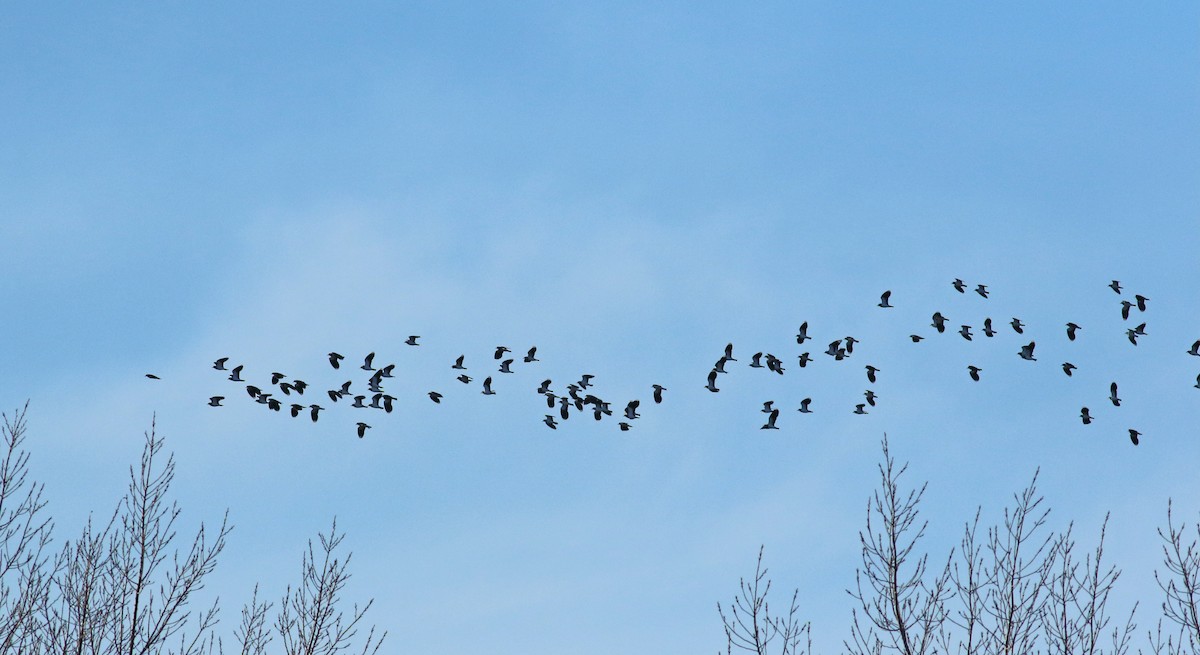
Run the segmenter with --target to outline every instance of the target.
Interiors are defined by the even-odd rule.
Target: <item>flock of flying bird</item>
[[[230,357],[222,357],[213,363],[213,369],[228,373],[228,381],[246,384],[243,388],[250,400],[276,412],[284,412],[285,403],[292,418],[305,414],[315,423],[326,408],[317,403],[298,402],[310,386],[307,382],[274,371],[261,388],[242,379],[243,365],[227,367]],[[596,422],[614,414],[611,403],[589,392],[594,375],[584,373],[578,381],[567,385],[565,395],[551,389],[552,381],[546,378],[535,391],[545,397],[548,408],[559,411],[544,415],[543,423],[552,430],[575,413],[590,412]],[[339,386],[324,391],[331,404],[342,402],[357,410],[379,410],[390,414],[397,399],[384,388],[387,380],[393,377],[396,364],[392,363],[376,367],[373,352],[365,356],[359,369],[371,375],[365,380],[366,391],[352,389],[355,380],[347,380]],[[731,342],[707,375],[706,389],[716,394],[719,377],[728,373],[727,366],[736,361]],[[830,342],[823,354],[838,362],[852,357],[857,339],[847,336]],[[784,375],[783,360],[771,353],[755,352],[747,366]],[[1145,312],[1149,298],[1135,293],[1133,300],[1122,299],[1120,303],[1122,321],[1129,321],[1132,311]],[[499,374],[512,374],[516,357],[507,357],[512,351],[504,346],[497,346],[493,355]],[[640,401],[635,399],[625,405],[619,429],[627,432],[639,415]],[[773,401],[765,401],[761,411],[769,416],[760,429],[779,429],[780,410]],[[466,373],[465,355],[460,355],[449,368],[458,375],[453,379],[468,386],[475,380]],[[878,396],[872,387],[863,392],[865,402],[855,405],[853,414],[864,415],[877,404]],[[948,318],[938,311],[932,314],[930,326],[940,334],[947,333]],[[1136,347],[1139,337],[1146,336],[1146,322],[1125,330],[1127,340]],[[1024,360],[1035,362],[1035,341],[1031,340],[1015,354]],[[981,334],[988,339],[998,334],[991,318],[984,318]],[[1068,340],[1075,341],[1082,326],[1068,321],[1064,329]],[[1116,408],[1121,406],[1117,382],[1111,382],[1108,399]],[[344,356],[331,351],[327,356],[331,369],[341,369]],[[803,322],[796,336],[797,345],[814,338],[808,335],[808,322]],[[971,363],[966,372],[971,380],[979,383],[983,369]],[[867,381],[874,386],[880,369],[872,365],[865,365]],[[482,382],[482,395],[494,395],[493,376],[489,375]],[[536,347],[531,347],[521,359],[523,365],[538,362]],[[965,340],[974,341],[973,326],[963,324],[957,332]],[[797,365],[803,369],[814,360],[809,350],[798,355]],[[1015,333],[1023,335],[1026,325],[1014,316],[1008,324]],[[813,413],[811,397],[802,399],[797,411],[804,414]],[[1089,408],[1083,405],[1079,416],[1083,424],[1090,425],[1094,419]],[[890,290],[883,293],[877,306],[884,309],[892,309]],[[652,397],[656,404],[662,403],[664,386],[653,384]],[[986,285],[978,284],[973,291],[986,300],[991,295]],[[965,294],[968,287],[960,278],[950,283],[957,292]],[[1136,446],[1143,433],[1128,427],[1129,440]],[[357,434],[361,439],[371,426],[364,421],[357,421]],[[1077,367],[1070,362],[1062,362],[1061,367],[1066,376],[1072,376]],[[433,403],[440,403],[444,394],[430,390],[426,395]],[[225,396],[216,395],[209,398],[209,406],[221,407]],[[1200,339],[1186,353],[1200,358]],[[1119,295],[1123,292],[1119,281],[1113,280],[1108,286]],[[404,343],[409,346],[418,346],[420,336],[412,335]],[[918,343],[927,337],[911,333],[911,342]],[[147,378],[158,379],[154,374],[147,374]],[[1199,374],[1195,386],[1200,389]]]
[[[324,391],[331,404],[348,399],[349,407],[361,410],[381,410],[390,415],[398,398],[388,393],[384,387],[386,379],[393,378],[396,364],[390,363],[376,368],[374,351],[366,355],[360,369],[371,374],[365,381],[366,391],[360,394],[352,389],[356,380],[346,380],[341,386]],[[251,400],[277,412],[283,412],[286,404],[293,419],[306,412],[312,422],[317,422],[324,407],[316,403],[291,402],[303,396],[310,385],[301,379],[289,379],[284,373],[272,372],[269,386],[245,385],[244,390]],[[566,385],[566,395],[560,395],[551,390],[552,380],[543,380],[536,392],[544,397],[550,409],[557,407],[560,420],[566,421],[573,413],[590,411],[596,421],[613,415],[612,404],[587,391],[593,384],[594,374],[583,374],[579,381]],[[512,375],[515,357],[505,357],[512,352],[507,346],[496,346],[493,357],[499,365],[495,372]],[[246,383],[242,376],[244,365],[228,367],[230,357],[223,357],[212,363],[215,370],[228,372],[229,382]],[[630,422],[642,416],[638,412],[640,400],[627,402],[618,428],[626,432],[632,427]],[[466,373],[465,355],[459,355],[449,369],[459,374],[453,379],[468,386],[475,380]],[[331,351],[327,356],[331,369],[341,369],[344,355]],[[493,376],[489,375],[483,380],[481,394],[496,395],[493,385]],[[664,387],[655,383],[652,387],[652,398],[656,404],[662,403]],[[520,360],[525,364],[538,362],[535,345]],[[559,423],[554,414],[546,414],[542,422],[551,429],[557,429]],[[360,420],[357,424],[357,434],[361,439],[372,426]],[[221,407],[226,397],[218,395],[209,398],[208,406]],[[440,404],[444,394],[430,390],[426,395],[433,403]],[[419,335],[411,335],[404,344],[418,347]],[[276,390],[288,399],[284,400],[275,395]]]

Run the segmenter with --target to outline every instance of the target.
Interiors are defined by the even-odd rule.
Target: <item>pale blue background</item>
[[[336,514],[355,554],[349,598],[377,598],[373,619],[390,630],[389,653],[696,653],[724,646],[715,604],[730,600],[762,542],[780,594],[797,586],[820,651],[835,652],[846,635],[860,529],[884,431],[916,483],[928,479],[929,548],[941,559],[978,503],[990,521],[1038,467],[1056,529],[1073,518],[1088,541],[1111,509],[1109,557],[1126,568],[1114,604],[1142,598],[1142,627],[1156,619],[1156,534],[1170,496],[1191,520],[1200,509],[1197,360],[1183,352],[1200,334],[1200,41],[1195,3],[738,3],[474,4],[398,5],[394,3],[6,4],[0,11],[0,326],[0,407],[29,405],[34,476],[45,481],[60,540],[75,536],[89,509],[105,516],[121,493],[153,412],[180,464],[177,488],[186,527],[229,511],[237,527],[205,594],[221,595],[227,632],[257,579],[269,597],[297,578],[301,546]],[[323,363],[328,350],[398,362],[399,411],[372,417],[367,440],[353,438],[354,416],[341,406],[316,425],[265,412],[208,367],[220,355],[243,363],[252,382],[276,369],[326,386],[342,382]],[[644,416],[628,434],[587,418],[552,432],[540,423],[545,404],[531,391],[544,376],[562,382],[593,372],[601,395],[619,401],[641,396]],[[911,345],[937,309],[957,325],[1022,316],[1041,362],[1022,362],[1012,330],[969,344],[952,334]],[[543,363],[498,380],[494,398],[454,383],[448,366],[460,352],[481,380],[499,343],[520,351],[536,343]],[[847,333],[863,339],[851,361],[795,368],[795,328],[810,321],[814,352]],[[1125,340],[1112,278],[1150,297],[1148,335],[1135,350]],[[864,364],[880,366],[880,406],[865,418],[849,413],[865,388]],[[703,378],[729,340],[741,361],[710,395]],[[779,353],[789,370],[783,378],[741,367],[755,350]],[[766,399],[785,407],[778,432],[758,431]],[[991,285],[991,300],[952,292],[952,278]],[[662,407],[647,403],[652,382],[669,387]],[[1105,400],[1110,380],[1123,385],[1119,411]],[[1067,319],[1085,326],[1074,344],[1061,334]],[[876,309],[879,292],[891,288],[896,310]],[[214,392],[231,397],[222,411],[203,405]],[[815,415],[794,412],[801,397],[814,396]],[[1084,403],[1098,416],[1088,429],[1077,418]],[[966,363],[984,367],[982,383],[967,380]],[[1146,433],[1137,450],[1126,439],[1128,426]],[[1057,366],[1066,358],[1081,366],[1071,380]],[[408,333],[424,335],[419,350],[401,345]],[[439,407],[421,395],[432,388],[447,394]]]

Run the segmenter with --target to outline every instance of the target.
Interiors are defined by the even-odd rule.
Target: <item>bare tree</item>
[[[1168,500],[1167,523],[1166,529],[1159,528],[1158,532],[1163,542],[1165,573],[1155,572],[1155,578],[1165,597],[1162,607],[1164,618],[1177,626],[1177,632],[1163,640],[1162,623],[1160,619],[1156,634],[1150,635],[1151,649],[1155,654],[1178,655],[1200,652],[1200,522],[1193,526],[1196,534],[1189,542],[1185,540],[1188,532],[1186,524],[1175,524],[1172,503]]]
[[[718,612],[721,617],[727,639],[727,655],[731,654],[734,647],[760,655],[768,655],[768,646],[778,639],[779,655],[811,655],[811,624],[807,622],[801,623],[798,616],[798,589],[794,590],[788,613],[783,616],[771,616],[768,597],[771,582],[767,577],[767,569],[763,568],[762,561],[764,547],[760,547],[753,582],[748,582],[743,578],[739,581],[740,593],[729,607],[731,616],[727,616],[718,602]]]
[[[24,407],[14,412],[13,417],[2,414],[3,454],[0,458],[0,653],[27,650],[42,629],[41,618],[50,580],[46,567],[48,558],[46,552],[51,539],[52,521],[43,511],[46,504],[42,497],[43,485],[27,480],[29,453],[22,448],[26,430],[27,401]]]
[[[952,595],[949,561],[940,573],[928,580],[928,554],[915,555],[916,546],[924,535],[927,523],[918,524],[918,506],[925,492],[926,484],[905,494],[899,489],[899,480],[907,469],[907,463],[897,469],[885,435],[882,441],[883,461],[879,466],[881,486],[868,503],[866,531],[858,533],[862,549],[863,568],[856,573],[856,590],[847,592],[860,604],[853,614],[850,640],[843,645],[854,655],[878,654],[887,651],[910,655],[925,655],[936,651],[935,645],[947,618],[946,602]]]
[[[1109,517],[1106,515],[1095,551],[1086,555],[1082,563],[1074,558],[1075,542],[1072,537],[1073,525],[1054,540],[1047,559],[1046,598],[1041,615],[1042,633],[1047,652],[1052,655],[1123,655],[1128,652],[1130,637],[1135,627],[1132,620],[1136,605],[1132,608],[1125,624],[1105,633],[1110,620],[1107,610],[1108,598],[1121,572],[1114,565],[1104,569],[1102,564],[1104,544]],[[1105,637],[1112,638],[1106,648]]]

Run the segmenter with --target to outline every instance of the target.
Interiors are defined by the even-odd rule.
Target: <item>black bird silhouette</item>
[[[329,361],[332,367],[332,368],[336,369],[340,368],[340,361],[345,357],[338,353],[334,352],[330,352],[328,355]]]
[[[246,390],[248,394],[252,399],[257,397],[261,395],[261,391],[258,387],[251,385],[247,385]]]
[[[850,336],[844,338],[846,345],[845,350],[846,354],[852,354],[854,344],[860,341]]]
[[[917,343],[925,338],[923,337],[915,334],[911,334],[910,337],[913,343]]]
[[[952,282],[952,286],[960,293],[965,293],[965,283],[960,279],[956,279]]]
[[[509,348],[502,346],[498,346],[495,351],[494,359],[498,360],[502,358],[505,353],[511,352]]]
[[[1124,299],[1121,303],[1122,308],[1121,313],[1123,319],[1128,320],[1130,310],[1133,305],[1133,303]]]
[[[393,377],[393,372],[396,364],[389,364],[378,371],[381,378],[389,378]]]
[[[290,404],[290,413],[293,418],[297,417],[300,411],[304,409],[304,406],[300,404]]]
[[[652,385],[654,390],[653,395],[654,402],[658,404],[662,402],[662,392],[667,388],[657,384]]]
[[[287,376],[283,374],[278,372],[273,372],[271,376],[271,384],[276,385],[278,384],[280,380]]]
[[[939,312],[935,312],[932,316],[932,321],[931,326],[936,328],[939,333],[944,333],[945,329],[946,318]]]
[[[1121,400],[1118,396],[1118,386],[1116,382],[1112,382],[1110,385],[1110,400],[1114,406],[1120,406]]]
[[[549,428],[557,430],[557,424],[554,419],[553,415],[545,415],[543,421]]]
[[[865,414],[869,413],[865,410],[865,403],[856,405],[856,408],[853,413],[858,414]]]
[[[537,393],[542,394],[547,394],[550,390],[549,388],[552,382],[549,378],[542,381],[537,390]]]
[[[406,339],[405,344],[411,346],[418,346],[418,340],[420,337],[420,335],[411,335]]]
[[[775,372],[780,375],[783,375],[784,371],[781,360],[768,353],[767,356],[767,368],[770,370]]]
[[[627,419],[632,420],[639,418],[641,416],[636,411],[640,404],[640,400],[633,400],[628,403],[625,409],[624,414]]]
[[[812,400],[810,397],[802,400],[801,405],[798,411],[802,413],[812,413],[810,406]]]
[[[625,422],[620,422],[619,425],[619,429],[624,432],[630,430],[631,426],[629,423]]]
[[[1066,331],[1068,339],[1072,341],[1076,340],[1076,331],[1082,328],[1078,325],[1071,322],[1066,323]]]
[[[1139,336],[1138,332],[1134,329],[1127,329],[1126,332],[1128,340],[1135,346],[1137,345],[1137,337]]]
[[[284,382],[279,385],[281,391],[286,395],[291,395],[291,391],[295,388],[289,382]]]
[[[527,363],[541,361],[536,358],[536,354],[537,346],[530,348],[524,357],[522,362]]]
[[[873,407],[876,405],[876,400],[878,397],[873,391],[868,389],[863,393],[866,399],[868,404]]]
[[[969,365],[968,368],[971,379],[977,382],[980,381],[979,373],[982,369],[978,367],[973,365]]]
[[[1150,299],[1146,297],[1139,294],[1135,294],[1135,298],[1138,309],[1143,313],[1146,309],[1146,302]]]
[[[1121,288],[1120,284],[1118,280],[1112,280],[1108,286],[1115,292],[1119,294],[1121,293]]]
[[[1018,318],[1014,317],[1010,323],[1014,330],[1019,334],[1023,334],[1023,328],[1025,325]]]
[[[882,308],[890,308],[895,307],[889,303],[890,297],[892,292],[889,290],[884,292],[881,296],[881,302],[877,305]]]
[[[763,404],[763,407],[761,411],[763,413],[770,413],[773,409],[773,405],[774,401],[773,400],[769,401],[765,401]]]
[[[1197,375],[1196,381],[1197,380],[1196,385],[1195,383],[1194,388],[1200,389],[1200,375]]]
[[[841,349],[840,346],[841,342],[840,338],[830,343],[825,353],[826,354],[832,356],[836,356]]]
[[[719,389],[715,386],[718,373],[714,368],[708,375],[707,383],[706,388],[711,392],[719,392]]]
[[[985,318],[983,325],[983,330],[986,337],[991,338],[994,336],[995,332],[992,326],[992,318]]]
[[[216,360],[213,364],[213,368],[217,370],[227,370],[225,367],[225,362],[227,362],[229,358],[227,357],[223,357]]]
[[[434,403],[440,404],[442,396],[443,395],[435,391],[431,391],[427,393],[429,397]]]
[[[355,398],[352,407],[357,408],[364,408],[368,407],[363,403],[366,397],[365,395],[357,395],[353,397]]]
[[[591,374],[585,374],[581,376],[581,379],[578,384],[580,388],[585,389],[591,386],[591,381],[595,376]]]
[[[1139,445],[1139,437],[1143,434],[1132,428],[1128,430],[1130,439],[1133,445],[1135,446]]]
[[[1093,420],[1089,412],[1089,410],[1086,406],[1081,408],[1081,412],[1080,417],[1084,425],[1089,425]]]
[[[294,379],[290,384],[293,390],[295,390],[299,395],[303,395],[308,383],[302,380]]]
[[[567,397],[560,397],[561,402],[560,415],[563,420],[567,420],[569,415],[569,408],[571,403],[571,399]]]
[[[1200,340],[1195,341],[1187,352],[1190,355],[1196,356],[1200,356]]]
[[[223,406],[220,401],[225,398],[222,396],[214,396],[210,398],[208,404],[210,406],[216,407]]]
[[[370,352],[364,359],[364,364],[360,367],[362,370],[371,371],[375,370],[373,367],[373,361],[375,354],[374,352]]]
[[[971,342],[973,336],[971,332],[971,326],[967,325],[962,325],[959,332],[962,337],[967,340]]]
[[[779,429],[775,424],[779,414],[779,409],[775,409],[770,412],[766,425],[765,423],[760,429]]]
[[[988,293],[986,285],[980,284],[976,287],[975,291],[984,298],[988,298]]]
[[[867,365],[865,368],[867,372],[867,377],[870,383],[876,383],[876,373],[881,370],[871,365]]]
[[[552,409],[554,408],[557,398],[553,392],[548,391],[544,393],[547,400],[547,406]]]
[[[457,370],[465,370],[465,366],[463,366],[463,362],[466,355],[461,355],[455,360],[455,364],[450,368]]]
[[[762,352],[757,352],[752,356],[752,360],[749,366],[756,368],[762,368],[763,366],[760,361],[763,354]]]
[[[1030,361],[1037,361],[1033,354],[1035,346],[1035,342],[1031,341],[1028,345],[1022,346],[1018,354],[1024,359]]]
[[[281,401],[272,398],[267,400],[267,404],[269,409],[277,412],[281,410]]]
[[[732,356],[733,344],[729,342],[725,348],[724,354],[724,358],[730,361],[738,361]]]
[[[798,362],[798,366],[802,368],[806,367],[808,362],[812,361],[811,357],[809,352],[803,352],[799,357]]]
[[[363,422],[357,422],[357,434],[359,438],[363,438],[367,429],[371,427],[367,424]]]
[[[728,372],[724,368],[725,363],[729,360],[723,356],[714,364],[714,370],[718,372],[723,374]]]
[[[1073,369],[1074,371],[1078,367],[1069,362],[1064,362],[1062,365],[1062,369],[1067,376],[1072,376]]]
[[[1146,336],[1146,325],[1148,325],[1144,322],[1134,328],[1134,332],[1140,336]]]
[[[318,418],[318,413],[323,409],[320,405],[313,404],[308,407],[310,407],[310,417],[312,422],[317,422]]]
[[[513,373],[510,368],[510,367],[514,360],[512,359],[507,359],[502,361],[498,372],[505,373]]]
[[[811,338],[807,334],[808,326],[808,322],[806,321],[801,324],[801,325],[796,336],[797,340],[797,344],[803,344],[807,340]]]
[[[482,395],[493,395],[496,393],[491,389],[492,377],[489,376],[484,380],[483,384],[483,388]]]
[[[148,373],[144,375],[147,378],[156,380],[160,380],[160,379],[157,375]]]

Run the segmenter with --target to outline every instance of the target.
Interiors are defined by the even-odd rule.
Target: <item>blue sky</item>
[[[942,557],[977,504],[991,520],[1038,467],[1056,528],[1072,519],[1089,539],[1111,509],[1109,554],[1124,568],[1119,602],[1142,598],[1141,624],[1154,622],[1156,534],[1170,496],[1187,517],[1199,513],[1196,360],[1183,352],[1200,334],[1200,164],[1200,15],[1191,3],[1015,3],[1007,6],[808,3],[681,4],[440,3],[436,8],[386,3],[84,6],[48,3],[0,9],[0,296],[5,304],[0,406],[30,405],[32,469],[46,487],[62,540],[117,501],[153,413],[180,465],[177,492],[188,522],[217,521],[227,506],[237,528],[206,592],[222,596],[228,631],[257,579],[273,595],[296,577],[302,543],[337,516],[355,556],[350,596],[377,598],[374,614],[396,652],[580,653],[693,652],[723,645],[715,603],[729,601],[762,543],[778,589],[797,587],[820,651],[834,652],[847,634],[858,535],[884,432],[916,483],[928,479],[929,550]],[[355,415],[340,405],[315,425],[260,411],[209,366],[228,355],[259,381],[274,369],[321,384],[341,383],[323,361],[330,350],[398,363],[399,411],[372,418],[367,440],[353,438]],[[578,419],[550,432],[535,387],[546,376],[560,385],[588,372],[605,398],[644,400],[634,431]],[[455,383],[448,366],[459,353],[481,379],[496,345],[539,348],[540,363],[499,380],[493,398]],[[930,334],[929,315],[939,309],[957,326],[1020,316],[1039,345],[1037,364],[1015,357],[1025,340],[1004,327],[994,340]],[[807,319],[818,345],[851,334],[863,340],[850,361],[795,368],[795,329]],[[1149,297],[1148,334],[1135,349],[1126,341],[1111,278]],[[713,395],[702,389],[707,372],[730,340],[740,361]],[[856,417],[868,362],[881,368],[878,409]],[[742,367],[755,350],[780,354],[789,370],[783,378]],[[778,432],[759,431],[763,400],[785,407]],[[953,278],[990,285],[991,299],[954,293]],[[1121,381],[1122,408],[1105,401],[1111,380]],[[654,382],[669,388],[662,406],[648,404]],[[1068,319],[1085,327],[1073,344],[1061,332]],[[1093,406],[1098,423],[1082,427],[1079,406]],[[793,411],[803,396],[815,397],[812,416]],[[1069,380],[1056,365],[1067,358],[1081,367]],[[231,397],[220,411],[204,405],[217,392]],[[1137,450],[1125,438],[1130,426],[1146,434]],[[980,384],[966,378],[967,363],[984,367]],[[447,395],[437,407],[422,395],[433,388]],[[874,307],[889,288],[895,310]]]

